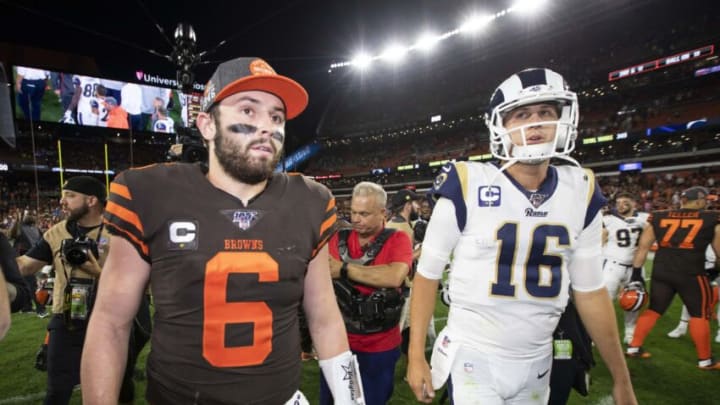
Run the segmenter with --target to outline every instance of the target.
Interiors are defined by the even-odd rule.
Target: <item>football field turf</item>
[[[670,309],[657,323],[644,346],[653,356],[647,360],[627,359],[637,396],[640,404],[676,405],[682,404],[703,405],[720,404],[720,372],[701,371],[696,368],[696,357],[694,347],[688,335],[678,339],[669,339],[665,334],[674,328],[678,321],[681,305],[677,296]],[[33,366],[36,351],[43,340],[48,319],[41,319],[32,314],[14,314],[12,327],[4,340],[0,344],[0,405],[11,404],[40,404],[44,395],[46,373],[36,370]],[[611,404],[611,379],[598,354],[594,356],[598,365],[592,370],[592,384],[588,398],[572,393],[570,404]],[[319,370],[315,361],[303,362],[302,390],[313,405],[318,403]],[[401,357],[396,369],[396,386],[390,404],[417,404],[403,378],[405,371],[405,360]],[[442,327],[448,309],[438,300],[435,315],[440,319],[436,325],[438,330]],[[136,381],[136,404],[146,404],[144,397],[145,381]],[[137,366],[143,368],[149,347],[145,347]],[[81,394],[77,390],[73,395],[72,404],[81,404]],[[720,344],[713,343],[713,352],[720,357]],[[717,322],[713,320],[711,328],[713,340],[717,329]],[[620,328],[622,314],[617,311]],[[436,398],[440,397],[441,392],[437,392]]]

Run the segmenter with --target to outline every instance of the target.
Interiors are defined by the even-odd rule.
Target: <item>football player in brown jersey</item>
[[[336,216],[335,201],[327,188],[300,175],[273,173],[284,143],[286,120],[296,117],[306,106],[309,98],[303,87],[292,79],[279,75],[264,61],[257,58],[239,58],[220,64],[208,83],[197,125],[208,148],[208,170],[205,174],[199,165],[173,163],[128,170],[113,180],[105,221],[112,234],[112,252],[105,267],[96,306],[88,331],[82,365],[83,400],[87,405],[116,402],[130,324],[146,286],[149,281],[155,304],[151,350],[146,367],[148,375],[146,398],[155,405],[194,403],[217,404],[253,403],[260,404],[308,403],[299,391],[301,366],[298,309],[302,304],[322,368],[338,404],[362,404],[362,390],[330,279],[327,242],[335,230]]]
[[[709,317],[711,313],[712,291],[709,279],[705,271],[705,257],[706,247],[710,244],[716,252],[720,250],[720,217],[717,212],[705,210],[708,190],[703,187],[696,186],[684,190],[681,195],[682,207],[678,209],[653,212],[648,219],[648,224],[642,232],[633,262],[633,279],[643,282],[641,274],[641,268],[653,243],[657,240],[658,248],[654,259],[649,308],[640,315],[633,338],[626,351],[627,357],[648,358],[650,354],[642,349],[643,342],[654,326],[656,322],[668,308],[677,292],[690,314],[689,327],[698,357],[698,367],[703,370],[720,370],[720,363],[713,359],[711,353]]]

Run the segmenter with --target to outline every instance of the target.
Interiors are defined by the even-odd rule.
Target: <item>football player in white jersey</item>
[[[97,126],[98,114],[93,112],[93,108],[97,109],[96,88],[100,83],[99,79],[87,76],[75,75],[73,81],[75,88],[75,92],[69,108],[64,115],[69,116],[74,108],[77,108],[77,117],[76,121],[78,125]]]
[[[611,299],[617,296],[619,288],[625,287],[631,282],[633,257],[638,245],[639,236],[647,223],[648,213],[636,212],[635,201],[629,193],[621,192],[615,197],[615,208],[603,216],[603,273],[605,284]],[[624,318],[624,343],[629,343],[632,339],[638,315],[637,311],[625,311]]]
[[[170,133],[174,133],[174,120],[168,116],[168,112],[166,108],[161,106],[162,107],[157,107],[156,111],[157,115],[157,119],[153,123],[153,132]]]
[[[486,122],[490,132],[491,152],[501,163],[457,162],[443,167],[431,191],[437,201],[429,223],[411,298],[411,331],[407,379],[418,401],[432,402],[434,392],[448,380],[453,404],[546,404],[549,396],[550,369],[553,357],[553,332],[568,301],[569,288],[572,284],[574,304],[613,378],[613,395],[616,404],[637,404],[621,347],[612,303],[603,284],[601,250],[602,221],[600,209],[607,202],[598,189],[592,172],[578,167],[550,165],[550,158],[560,158],[578,164],[568,155],[574,148],[577,131],[578,107],[576,94],[568,90],[562,76],[548,69],[527,69],[511,76],[493,93]],[[435,305],[438,283],[451,252],[453,256],[449,282],[450,307],[447,325],[435,341],[430,368],[425,358],[425,331]],[[568,355],[567,346],[554,348],[556,353]]]

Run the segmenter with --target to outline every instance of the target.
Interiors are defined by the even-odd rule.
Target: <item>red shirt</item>
[[[399,346],[401,342],[399,325],[386,331],[370,334],[356,334],[348,333],[349,346],[351,350],[361,352],[380,352],[390,350]],[[387,240],[378,254],[370,265],[379,265],[397,262],[405,263],[410,268],[412,264],[412,246],[409,238],[403,231],[395,231]],[[354,259],[359,258],[363,255],[359,241],[357,232],[353,230],[349,235],[347,243],[349,256]],[[329,252],[333,258],[340,260],[338,248],[338,233],[335,233],[329,243]],[[357,285],[356,288],[364,295],[369,295],[377,289],[363,285]]]

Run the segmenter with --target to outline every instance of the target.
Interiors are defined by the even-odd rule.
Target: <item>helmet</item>
[[[42,305],[46,305],[49,301],[50,295],[48,290],[43,288],[39,289],[37,289],[35,293],[35,297],[36,301]]]
[[[625,287],[620,293],[618,297],[618,303],[623,310],[633,312],[639,311],[648,301],[648,297],[641,282],[632,282]]]
[[[494,157],[511,162],[538,163],[557,157],[572,161],[568,155],[574,150],[579,116],[577,95],[570,90],[561,75],[549,69],[539,68],[530,68],[514,74],[504,81],[493,93],[485,120],[490,133],[490,149]],[[523,145],[513,145],[509,132],[505,127],[503,121],[507,113],[519,107],[539,103],[557,104],[559,120],[538,122],[513,128],[522,132]],[[556,125],[555,137],[553,141],[541,144],[526,145],[526,129],[538,125]]]

